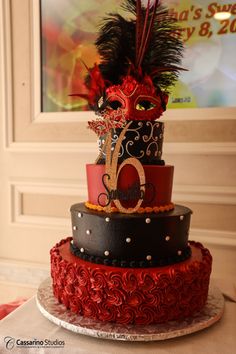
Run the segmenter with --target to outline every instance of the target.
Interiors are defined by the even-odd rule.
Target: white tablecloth
[[[221,320],[212,326],[206,329],[193,334],[163,341],[149,342],[126,342],[98,339],[77,334],[68,331],[55,325],[45,318],[39,311],[36,305],[35,296],[28,301],[0,322],[0,353],[15,353],[24,354],[28,353],[51,354],[57,353],[78,354],[157,354],[231,354],[236,353],[236,303],[226,299],[224,315]],[[6,349],[5,337],[10,337],[15,340],[31,340],[35,339],[40,340],[48,339],[52,341],[56,340],[65,342],[64,348],[46,348],[17,349],[15,345],[11,350]]]

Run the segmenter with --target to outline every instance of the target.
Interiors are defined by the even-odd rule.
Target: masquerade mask
[[[126,76],[123,80],[121,85],[114,85],[110,87],[106,90],[106,100],[105,105],[107,110],[113,111],[120,110],[126,120],[154,120],[160,117],[166,109],[166,105],[168,101],[168,96],[160,90],[157,93],[157,89],[154,86],[151,79],[147,75],[143,78],[141,83],[131,76]]]

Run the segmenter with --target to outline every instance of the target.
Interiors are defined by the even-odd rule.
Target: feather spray
[[[183,45],[181,39],[176,34],[179,28],[175,19],[169,15],[168,9],[160,5],[160,0],[147,0],[147,7],[143,5],[141,0],[125,0],[121,7],[127,14],[127,18],[117,13],[110,13],[104,18],[100,28],[98,37],[95,43],[100,57],[100,61],[99,65],[95,64],[94,68],[88,70],[88,74],[85,82],[90,93],[87,97],[90,107],[98,112],[104,109],[106,100],[105,93],[107,87],[120,84],[125,76],[130,75],[141,83],[145,76],[149,76],[158,92],[163,91],[168,94],[171,86],[174,84],[178,77],[180,70],[185,70],[180,67],[183,50]],[[97,102],[101,101],[105,103],[99,107]]]
[[[168,10],[159,4],[159,0],[155,0],[151,5],[151,0],[148,0],[147,7],[143,6],[141,0],[125,0],[122,6],[129,16],[128,20],[118,14],[111,13],[105,20],[100,29],[99,36],[95,43],[99,53],[101,60],[99,68],[105,80],[111,84],[119,84],[122,78],[129,73],[137,78],[143,77],[146,74],[150,76],[157,87],[166,91],[173,85],[178,77],[179,70],[184,70],[179,67],[182,58],[183,46],[181,41],[175,34],[178,29],[177,21],[169,15]]]

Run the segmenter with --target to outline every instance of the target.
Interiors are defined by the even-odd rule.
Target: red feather
[[[141,53],[139,59],[138,65],[141,66],[143,59],[144,56],[148,45],[150,43],[150,39],[153,27],[154,20],[156,16],[156,12],[158,4],[159,4],[159,0],[155,0],[155,2],[153,6],[151,19],[147,32],[144,44],[143,45],[141,48]]]
[[[137,12],[136,19],[136,48],[135,61],[135,65],[137,69],[138,63],[138,54],[140,46],[142,33],[143,22],[142,15],[142,7],[141,0],[137,0],[136,9],[136,14]]]
[[[89,90],[90,91],[86,94],[78,93],[71,94],[68,96],[75,96],[83,98],[87,100],[89,104],[94,105],[95,105],[100,97],[102,97],[106,89],[106,84],[104,79],[97,64],[96,63],[92,69],[88,68],[84,62],[85,67],[88,71],[90,78],[89,83],[86,85]]]

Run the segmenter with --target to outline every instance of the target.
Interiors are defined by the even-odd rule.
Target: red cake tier
[[[126,324],[136,324],[145,325],[181,319],[191,316],[203,308],[207,300],[212,258],[208,250],[199,243],[191,242],[192,256],[187,260],[171,266],[147,268],[123,268],[94,264],[80,259],[70,253],[70,245],[71,237],[62,241],[51,250],[51,273],[53,281],[53,289],[55,297],[69,309],[76,314],[102,321]]]
[[[169,165],[162,166],[156,165],[142,165],[145,173],[145,193],[141,207],[153,207],[170,205],[171,201],[173,180],[174,167]],[[136,169],[131,165],[125,165],[120,171],[117,184],[117,189],[113,194],[120,193],[118,198],[124,207],[134,207],[139,199],[140,185],[139,176]],[[105,165],[87,164],[86,167],[87,173],[88,199],[89,203],[96,205],[105,206],[107,202],[107,198],[108,192],[106,188],[107,179],[103,176],[106,174]],[[122,194],[124,198],[122,201]]]

